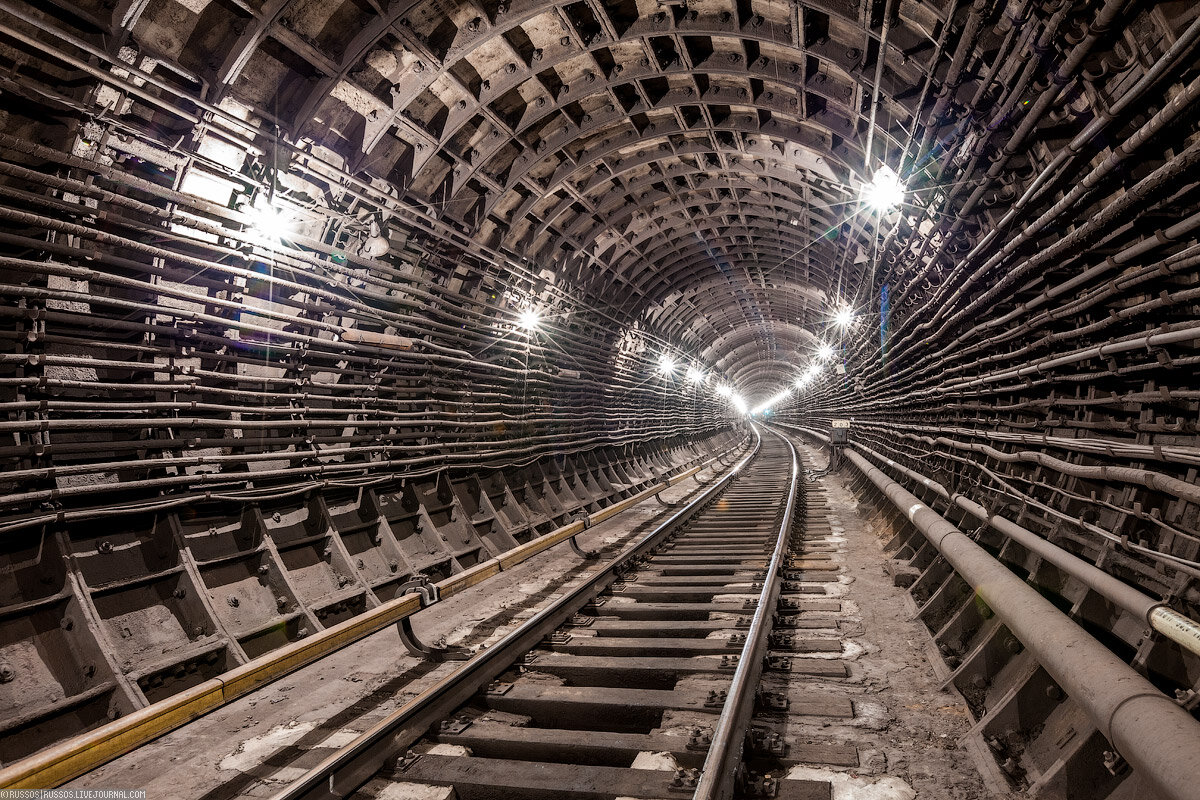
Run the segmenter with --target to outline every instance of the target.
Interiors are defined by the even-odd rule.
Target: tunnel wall
[[[1191,711],[1200,660],[1146,622],[929,489],[930,482],[1032,532],[1194,620],[1200,615],[1200,487],[1200,390],[1196,367],[1200,342],[1200,280],[1198,164],[1194,119],[1182,111],[1198,91],[1194,65],[1183,64],[1180,82],[1146,90],[1135,113],[1103,121],[1108,128],[1070,143],[1091,158],[1071,172],[1062,170],[1066,148],[1021,147],[1025,213],[1014,213],[1020,192],[1005,199],[1004,181],[981,177],[982,193],[963,188],[958,201],[979,210],[978,229],[958,218],[943,245],[912,239],[882,263],[880,285],[847,328],[828,332],[833,356],[776,411],[775,419],[828,435],[834,420],[848,422],[850,442],[879,455],[880,468],[975,538],[1088,632]],[[1079,711],[953,569],[891,508],[880,513],[897,528],[898,561],[913,566],[913,602],[948,668],[949,681],[963,693],[976,717],[981,746],[1002,766],[1001,780],[1054,797],[1140,797],[1110,744],[1078,717]],[[905,228],[922,225],[920,212],[899,219],[899,242]],[[1084,114],[1073,130],[1088,130],[1095,118]],[[1070,107],[1057,106],[1060,121],[1076,118]],[[881,463],[885,458],[909,471],[905,476]],[[997,148],[992,157],[1010,159],[1009,148]]]
[[[1167,58],[1196,23],[1191,3],[892,3],[865,4],[863,26],[836,4],[737,3],[733,14],[702,4],[648,10],[631,3],[575,4],[541,49],[522,32],[532,10],[488,1],[479,16],[387,19],[369,2],[283,4],[94,2],[22,4],[4,12],[0,55],[8,80],[0,107],[0,426],[0,530],[12,580],[2,616],[13,642],[47,636],[49,651],[86,659],[44,680],[88,709],[79,722],[45,731],[46,742],[161,690],[138,661],[97,668],[104,651],[67,618],[114,615],[81,565],[129,557],[143,566],[120,577],[170,607],[195,603],[208,563],[306,573],[304,524],[335,544],[314,572],[374,599],[403,572],[459,568],[469,549],[433,544],[432,561],[398,557],[417,493],[435,497],[501,471],[522,484],[683,446],[731,430],[729,407],[705,385],[657,369],[661,353],[709,351],[757,391],[791,384],[817,340],[835,343],[837,364],[780,409],[780,418],[819,427],[850,418],[853,436],[1196,617],[1198,412],[1196,67],[1191,50]],[[1200,672],[1195,660],[1008,545],[1003,556],[1166,691],[1190,691]],[[846,219],[831,211],[853,197],[849,164],[862,163],[873,66],[886,83],[874,156],[920,176],[902,213]],[[356,606],[291,581],[257,595],[279,641]],[[382,539],[394,556],[358,562],[327,530],[377,524],[396,495],[409,519]],[[223,634],[229,659],[248,657],[249,622]],[[837,334],[825,317],[835,301],[854,302],[855,323]],[[940,614],[930,623],[953,659],[963,654]],[[8,731],[44,718],[35,703],[9,719]],[[545,109],[518,90],[539,82],[552,98]],[[954,594],[955,582],[930,561],[930,575]],[[541,316],[537,332],[519,325],[528,310]],[[520,57],[496,57],[502,37]],[[618,103],[585,94],[604,85]],[[894,39],[880,46],[886,17]]]
[[[0,58],[27,71],[21,92],[5,93],[0,115],[0,442],[0,749],[6,762],[170,695],[388,601],[410,577],[444,578],[636,492],[667,472],[737,444],[744,432],[711,389],[720,376],[689,379],[683,351],[598,299],[575,293],[572,275],[481,246],[437,206],[400,199],[404,183],[312,141],[282,137],[273,120],[233,100],[205,108],[178,64],[116,47],[134,72],[96,67],[94,19],[81,9],[25,9],[81,39],[42,50],[38,25],[6,18]],[[663,353],[676,353],[676,369],[662,368]]]

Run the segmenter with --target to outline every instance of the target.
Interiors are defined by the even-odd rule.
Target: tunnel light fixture
[[[694,366],[688,366],[686,373],[686,378],[689,383],[701,383],[705,378],[705,372]]]
[[[296,231],[295,220],[281,209],[272,204],[259,201],[248,211],[253,231],[262,238],[276,244]]]
[[[535,309],[528,309],[519,313],[518,320],[518,326],[527,332],[531,333],[535,331],[539,328],[541,321],[541,314]]]
[[[853,308],[849,306],[841,306],[835,313],[833,319],[836,325],[842,328],[848,328],[854,322],[855,316]]]
[[[806,381],[810,381],[819,376],[822,371],[821,364],[814,362],[809,365],[805,375]]]
[[[880,214],[884,214],[899,206],[904,200],[906,188],[904,183],[896,172],[884,164],[875,173],[870,183],[863,185],[861,197],[863,202],[870,208]]]
[[[673,375],[676,368],[676,363],[673,357],[670,354],[664,353],[659,357],[658,364],[658,368],[661,373],[665,375]]]
[[[716,387],[716,392],[720,397],[731,398],[733,394],[732,388],[725,384],[721,384]]]
[[[817,357],[822,361],[827,361],[833,358],[835,351],[833,346],[828,343],[823,343],[818,346]]]
[[[735,393],[730,395],[730,402],[738,412],[744,414],[748,413],[748,405],[744,399],[738,394]]]
[[[359,255],[369,258],[380,258],[389,252],[391,245],[386,228],[382,225],[378,219],[371,218],[367,235],[359,248]]]

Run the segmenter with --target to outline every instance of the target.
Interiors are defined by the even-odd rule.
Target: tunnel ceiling
[[[648,2],[450,2],[151,0],[87,7],[94,25],[144,56],[168,62],[203,84],[203,99],[229,109],[247,103],[292,142],[312,141],[343,155],[351,171],[386,177],[413,199],[479,242],[559,273],[576,274],[578,290],[713,363],[726,365],[753,395],[789,376],[762,365],[793,363],[807,331],[818,336],[833,304],[864,289],[863,255],[876,245],[876,222],[856,214],[857,188],[872,167],[927,146],[929,135],[996,104],[1009,68],[988,58],[1013,27],[1005,15],[1023,10],[968,3],[920,3],[907,0],[812,3],[715,0],[667,4]],[[870,166],[864,156],[868,138],[875,142]]]
[[[992,221],[988,209],[1014,198],[1015,186],[1136,68],[1173,40],[1187,4],[1167,3],[1141,13],[1138,32],[1122,31],[1121,2],[1101,21],[1089,3],[875,0],[858,3],[697,0],[693,2],[446,2],[167,0],[108,2],[70,6],[74,24],[93,28],[102,49],[187,87],[212,106],[257,119],[264,152],[278,158],[279,142],[337,152],[349,172],[388,179],[399,194],[478,244],[569,280],[572,290],[728,373],[748,396],[768,394],[795,377],[795,365],[820,338],[838,304],[875,305],[889,264],[927,278],[971,248]],[[859,189],[881,164],[900,170],[912,192],[902,214],[881,219],[859,203]]]

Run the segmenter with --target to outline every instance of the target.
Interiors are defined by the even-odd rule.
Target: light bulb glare
[[[261,238],[274,242],[278,242],[294,232],[295,225],[293,220],[281,210],[269,204],[257,204],[248,211],[252,228]]]
[[[541,320],[541,315],[536,309],[529,309],[520,313],[518,317],[518,326],[528,332],[533,332],[539,327]]]
[[[863,186],[862,193],[862,201],[873,210],[881,214],[886,213],[899,206],[904,200],[906,188],[899,175],[885,164],[876,171],[870,183]]]

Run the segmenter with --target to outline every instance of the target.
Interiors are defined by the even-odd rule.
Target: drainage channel
[[[757,796],[829,800],[828,782],[780,779],[788,765],[815,755],[846,759],[851,756],[813,751],[803,744],[792,754],[778,724],[790,714],[853,714],[849,700],[793,691],[787,682],[792,673],[833,673],[847,668],[837,660],[813,660],[807,667],[795,656],[813,643],[796,633],[807,624],[797,612],[830,603],[821,584],[811,581],[829,568],[818,552],[805,554],[804,531],[795,510],[804,508],[796,451],[787,440],[767,430],[755,450],[735,471],[671,517],[620,559],[597,569],[595,576],[304,775],[276,798],[458,798],[715,798]]]

